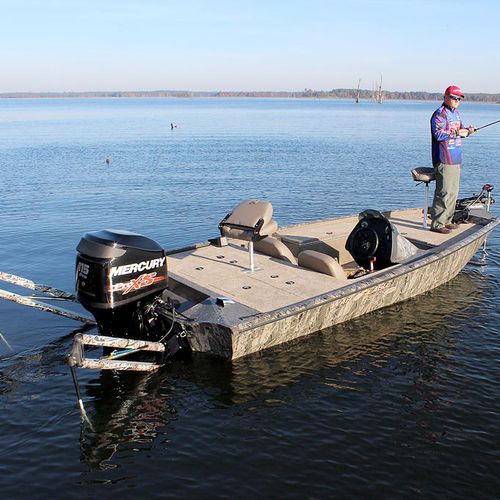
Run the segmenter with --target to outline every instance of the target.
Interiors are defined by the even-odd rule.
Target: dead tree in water
[[[360,93],[360,85],[361,79],[359,79],[357,89],[356,97],[355,102],[358,103],[359,103]]]
[[[374,98],[376,102],[381,103],[383,102],[384,94],[383,96],[382,83],[382,74],[380,74],[380,82],[375,82],[374,94]]]

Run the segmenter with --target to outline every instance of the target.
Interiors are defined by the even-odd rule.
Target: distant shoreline
[[[22,98],[26,99],[43,98],[205,98],[209,97],[220,98],[302,98],[325,99],[356,99],[357,89],[334,89],[330,91],[316,91],[308,88],[303,91],[296,92],[278,91],[260,91],[256,92],[236,91],[223,92],[219,91],[183,91],[169,90],[147,91],[107,91],[85,92],[14,92],[0,93],[0,98]],[[431,101],[442,100],[443,93],[434,93],[419,91],[402,92],[396,91],[384,91],[383,100],[400,100]],[[468,101],[493,103],[500,103],[500,94],[476,93],[465,94]],[[369,90],[359,90],[359,100],[374,100],[373,91]]]

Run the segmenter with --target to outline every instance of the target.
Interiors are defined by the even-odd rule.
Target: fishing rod
[[[478,128],[475,128],[475,131],[477,131],[484,128],[488,127],[495,124],[500,123],[500,120],[496,120],[498,121],[495,121],[491,123],[485,125]]]

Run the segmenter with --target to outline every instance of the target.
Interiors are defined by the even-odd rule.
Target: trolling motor
[[[492,184],[487,183],[482,187],[481,192],[470,197],[459,199],[456,202],[455,211],[452,222],[454,223],[467,222],[470,216],[471,210],[490,211],[491,206],[495,201],[491,194],[494,188]]]

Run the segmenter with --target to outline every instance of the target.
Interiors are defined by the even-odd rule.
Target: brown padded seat
[[[259,252],[263,254],[283,260],[287,261],[292,264],[297,265],[297,260],[294,256],[291,251],[282,241],[277,238],[269,236],[255,243],[254,247],[255,251]]]
[[[224,218],[219,225],[222,236],[248,241],[257,241],[274,233],[278,229],[278,225],[276,221],[272,219],[273,209],[270,202],[252,199],[244,201],[234,208],[233,211]]]
[[[312,250],[305,250],[298,255],[298,265],[302,267],[316,271],[336,278],[340,280],[347,280],[347,276],[344,270],[337,260],[326,254]]]
[[[414,181],[427,183],[431,182],[435,180],[435,176],[434,169],[430,167],[419,167],[411,170]]]

